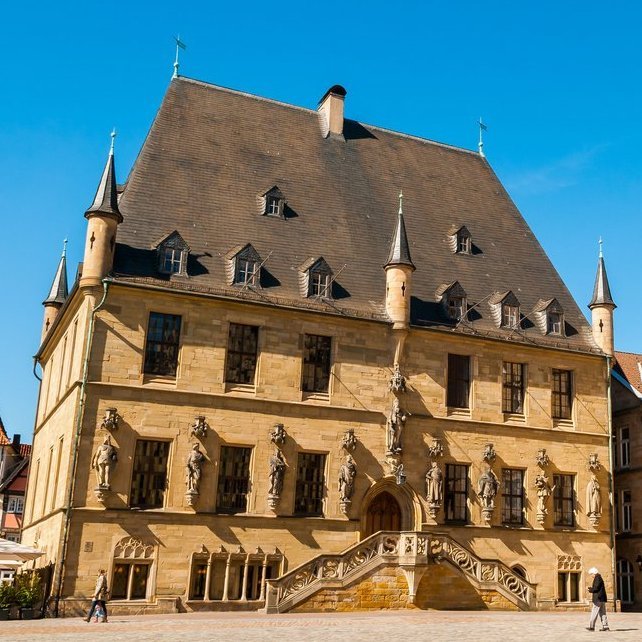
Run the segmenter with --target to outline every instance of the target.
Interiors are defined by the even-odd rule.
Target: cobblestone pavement
[[[114,617],[109,623],[87,623],[78,618],[16,622],[0,622],[0,640],[31,642],[104,639],[110,642],[134,640],[144,642],[222,640],[233,642],[268,640],[272,642],[326,642],[331,639],[352,642],[384,640],[388,642],[441,641],[476,639],[486,642],[531,642],[590,640],[642,640],[642,614],[623,613],[609,614],[611,629],[609,633],[585,631],[589,612],[566,613],[469,612],[422,611],[418,612],[395,612],[267,615],[256,613],[205,613],[151,616]]]

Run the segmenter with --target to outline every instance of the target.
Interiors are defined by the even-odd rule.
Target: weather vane
[[[598,244],[599,242],[599,258],[603,258],[603,240],[601,236],[599,238]]]
[[[176,45],[176,52],[174,65],[174,69],[173,78],[177,78],[179,74],[178,75],[179,65],[179,50],[181,49],[186,50],[186,44],[180,40],[180,35],[178,35],[174,38]]]
[[[483,131],[487,131],[487,125],[484,124],[480,116],[478,123],[479,127],[479,140],[478,147],[480,156],[485,157],[483,150]]]
[[[402,214],[403,212],[403,194],[402,190],[400,190],[399,197],[399,214]]]

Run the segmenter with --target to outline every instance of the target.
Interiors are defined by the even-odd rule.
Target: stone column
[[[229,554],[227,558],[224,579],[224,585],[223,592],[222,601],[228,601],[228,595],[229,593],[228,588],[230,571],[231,557]]]
[[[263,601],[265,598],[266,576],[267,564],[267,555],[263,561],[261,568],[261,572],[260,593],[259,600]]]
[[[207,561],[206,578],[205,582],[204,595],[203,600],[210,600],[211,574],[212,576],[212,556],[210,556]]]
[[[244,567],[244,571],[243,578],[241,593],[241,601],[247,601],[247,583],[248,577],[249,559],[249,555],[246,555]]]

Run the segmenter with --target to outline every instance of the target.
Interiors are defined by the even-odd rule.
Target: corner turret
[[[43,327],[42,328],[41,341],[43,340],[57,316],[60,309],[65,302],[68,296],[68,288],[66,262],[66,247],[67,241],[65,238],[62,254],[47,298],[43,301],[44,311]]]
[[[112,270],[117,228],[123,219],[118,206],[117,188],[114,158],[114,139],[116,134],[114,130],[111,135],[112,139],[109,155],[93,202],[85,214],[88,222],[82,274],[79,284],[81,288],[97,286]]]
[[[403,214],[403,193],[399,194],[399,208],[396,227],[387,262],[384,266],[386,273],[386,311],[393,323],[393,329],[408,329],[410,318],[411,274],[416,269],[411,258]]]
[[[600,239],[600,246],[597,272],[594,287],[593,296],[588,306],[592,314],[592,331],[594,340],[603,351],[605,353],[611,357],[614,353],[614,325],[613,320],[614,314],[614,310],[617,306],[613,300],[610,289],[603,257],[602,246],[602,240]]]

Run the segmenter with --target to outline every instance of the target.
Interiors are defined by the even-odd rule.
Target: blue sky
[[[583,310],[591,295],[596,265],[598,236],[602,235],[609,277],[616,302],[616,347],[642,353],[638,316],[642,294],[639,241],[642,236],[642,120],[641,45],[642,4],[635,2],[469,2],[465,1],[381,2],[190,2],[84,2],[6,4],[3,8],[3,80],[0,95],[0,211],[7,236],[5,269],[0,276],[2,377],[0,412],[8,432],[30,437],[37,393],[31,358],[38,348],[42,317],[41,303],[50,285],[65,237],[69,239],[70,279],[82,257],[85,225],[83,214],[92,199],[105,160],[112,126],[118,128],[117,167],[119,181],[124,182],[169,82],[174,54],[172,36],[179,32],[189,48],[182,55],[181,72],[187,76],[311,108],[332,83],[347,87],[347,117],[472,149],[477,143],[476,121],[481,115],[488,124],[486,155]]]

